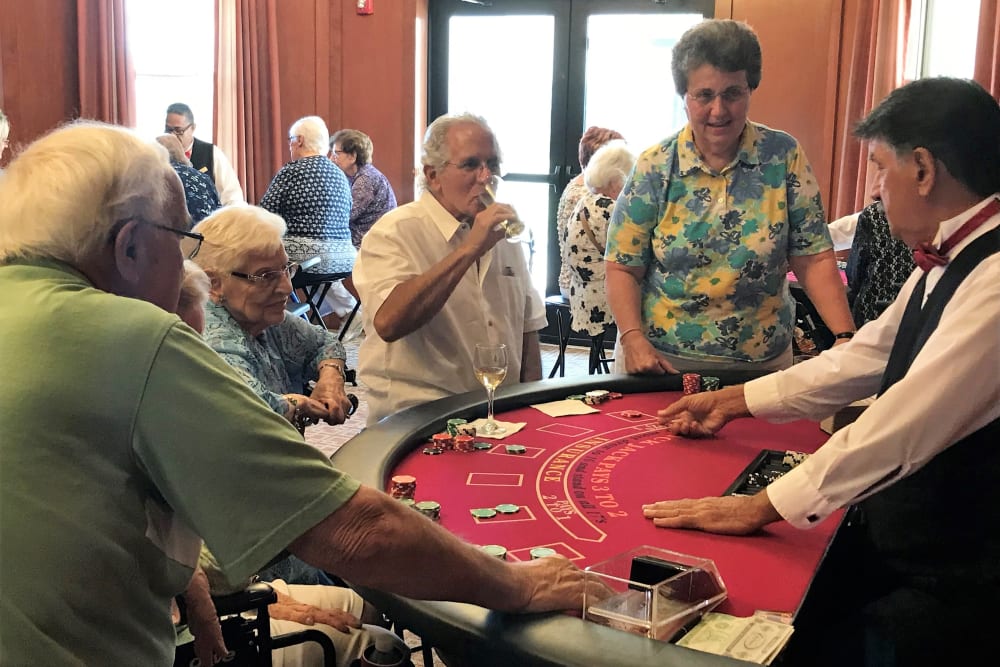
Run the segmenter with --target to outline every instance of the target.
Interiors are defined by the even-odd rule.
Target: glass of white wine
[[[493,406],[495,390],[503,381],[507,373],[507,348],[505,344],[477,344],[475,351],[474,368],[475,374],[480,383],[486,388],[488,400],[487,420],[481,429],[484,434],[492,435],[504,433],[506,429],[495,422]]]
[[[506,239],[509,243],[521,243],[525,228],[524,224],[519,218],[514,218],[500,222],[499,226],[504,230]],[[484,207],[488,207],[497,201],[497,193],[502,184],[502,180],[498,175],[493,175],[485,185],[484,192],[480,194],[479,199]]]

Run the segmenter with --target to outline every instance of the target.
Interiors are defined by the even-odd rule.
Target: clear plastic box
[[[712,560],[648,546],[641,546],[584,569],[588,582],[604,584],[603,594],[612,591],[611,596],[594,595],[601,586],[587,586],[584,602],[583,615],[586,620],[654,639],[670,640],[681,630],[692,625],[727,598],[727,590]]]

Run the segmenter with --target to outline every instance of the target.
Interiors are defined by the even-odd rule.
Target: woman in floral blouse
[[[569,219],[563,244],[566,250],[565,263],[570,268],[569,293],[572,328],[594,336],[601,335],[614,321],[608,304],[605,287],[605,266],[604,255],[608,226],[615,202],[635,162],[635,157],[628,149],[623,141],[615,140],[604,145],[592,156],[583,175],[586,189]]]
[[[615,358],[617,370],[632,373],[661,373],[688,370],[774,370],[791,365],[794,306],[785,275],[791,269],[838,342],[846,342],[855,329],[837,268],[816,178],[802,148],[790,135],[747,120],[751,97],[761,80],[761,44],[749,25],[731,20],[707,20],[688,30],[674,47],[672,63],[674,83],[685,104],[689,123],[679,132],[642,153],[615,209],[609,232],[606,256],[609,300],[620,332]]]

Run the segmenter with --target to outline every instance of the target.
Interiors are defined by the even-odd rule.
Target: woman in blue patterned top
[[[398,205],[390,183],[382,173],[372,165],[373,145],[370,137],[361,131],[350,129],[344,129],[334,133],[330,140],[330,159],[345,173],[351,186],[353,203],[350,219],[350,223],[353,245],[360,249],[361,240],[374,223],[383,215]]]
[[[164,134],[157,137],[157,141],[167,149],[171,164],[181,181],[185,195],[186,205],[193,224],[197,223],[222,206],[216,187],[207,174],[194,168],[185,154],[179,139],[173,134]]]
[[[326,155],[328,149],[329,135],[324,121],[315,115],[297,120],[291,127],[289,133],[289,144],[291,159],[274,177],[261,201],[260,206],[282,217],[287,224],[288,232],[285,238],[285,246],[291,259],[298,262],[319,255],[322,261],[311,271],[320,274],[349,273],[352,269],[356,254],[349,226],[352,203],[350,186],[343,172],[330,162]]]
[[[344,422],[351,408],[344,389],[345,352],[336,335],[287,312],[285,306],[292,289],[291,278],[298,266],[289,261],[282,240],[287,225],[279,217],[253,205],[223,208],[194,227],[194,231],[206,237],[195,259],[211,279],[210,299],[206,305],[204,338],[207,344],[223,357],[274,410],[296,424],[321,420],[335,425]],[[317,382],[310,396],[304,395],[304,385],[311,380]]]

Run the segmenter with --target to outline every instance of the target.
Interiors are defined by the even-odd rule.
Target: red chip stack
[[[686,395],[698,393],[701,391],[701,375],[694,373],[686,373],[682,375],[683,393]]]

